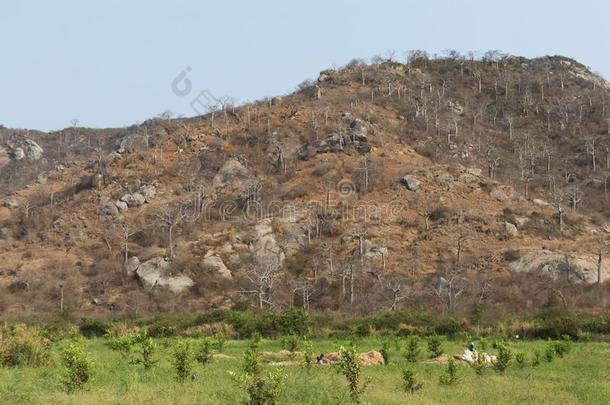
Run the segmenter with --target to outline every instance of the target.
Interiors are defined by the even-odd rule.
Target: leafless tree
[[[159,209],[154,215],[158,224],[167,230],[167,234],[169,259],[171,260],[175,257],[174,244],[175,229],[179,227],[186,216],[186,212],[185,207],[181,204],[170,204]]]

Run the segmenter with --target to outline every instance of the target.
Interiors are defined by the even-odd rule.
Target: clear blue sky
[[[237,1],[153,0],[0,0],[0,125],[48,130],[69,126],[72,119],[78,119],[83,126],[99,127],[122,126],[146,119],[168,109],[180,114],[193,115],[189,102],[206,88],[217,97],[228,96],[244,101],[290,92],[304,79],[313,78],[324,68],[341,65],[356,57],[369,58],[393,49],[401,56],[408,49],[424,49],[432,53],[452,48],[460,51],[497,49],[527,57],[557,53],[574,58],[610,78],[610,1],[520,0],[503,1],[481,0],[353,1],[309,0],[305,2],[248,0]],[[187,74],[193,90],[186,96],[178,96],[171,89],[172,80],[188,66],[192,70]]]

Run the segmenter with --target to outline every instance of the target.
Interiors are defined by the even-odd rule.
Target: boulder
[[[44,150],[40,147],[37,143],[30,139],[26,139],[22,141],[20,146],[23,151],[26,158],[32,160],[36,160],[40,159],[43,155]]]
[[[402,184],[409,190],[414,192],[418,190],[420,183],[420,181],[415,176],[411,175],[405,175],[401,180],[401,184]]]
[[[217,272],[223,277],[227,279],[232,279],[232,275],[230,271],[226,266],[221,258],[216,253],[214,250],[209,250],[204,257],[203,264],[213,269]]]
[[[474,167],[469,167],[465,169],[466,173],[476,176],[482,176],[482,169]]]
[[[116,216],[119,214],[119,210],[116,205],[112,202],[107,202],[104,206],[102,210],[102,214],[112,216]]]
[[[134,277],[136,276],[136,272],[141,264],[137,256],[133,256],[128,259],[128,260],[124,267],[125,267],[125,273],[130,277]]]
[[[145,288],[149,289],[158,288],[165,289],[176,294],[183,292],[194,285],[193,280],[186,276],[182,275],[177,275],[177,276],[168,274],[169,264],[164,258],[159,257],[147,261],[139,265],[136,271],[136,274],[141,281]]]
[[[18,209],[19,207],[19,203],[15,200],[8,200],[4,202],[4,206],[12,210]]]
[[[496,187],[494,187],[491,191],[489,196],[500,201],[503,201],[507,199],[508,197],[506,194]]]
[[[138,193],[134,193],[132,194],[126,194],[121,197],[120,201],[122,201],[127,204],[128,207],[131,208],[140,206],[146,202],[145,198],[142,194]]]
[[[122,212],[128,209],[128,207],[127,203],[124,202],[119,200],[120,201],[115,201],[114,204],[118,209],[121,213]]]
[[[533,204],[537,206],[542,208],[549,207],[550,205],[549,203],[543,200],[534,198],[536,199],[534,199],[532,200]]]
[[[150,203],[155,195],[156,193],[156,187],[155,187],[151,185],[147,185],[140,188],[139,193],[143,196],[146,203]]]
[[[513,224],[509,222],[505,222],[504,224],[506,233],[511,237],[513,237],[518,236],[518,232],[517,227]]]
[[[24,148],[18,147],[11,150],[10,155],[13,160],[21,160],[25,158],[26,155],[23,149]]]
[[[212,185],[217,193],[237,197],[245,196],[250,188],[256,185],[257,181],[255,176],[236,158],[228,159],[213,178]]]

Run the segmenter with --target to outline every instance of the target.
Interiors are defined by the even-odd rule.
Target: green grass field
[[[206,365],[195,364],[196,380],[177,383],[171,363],[173,339],[156,339],[158,365],[147,371],[140,366],[130,364],[119,353],[110,349],[100,337],[84,341],[85,348],[94,362],[93,379],[84,390],[73,394],[66,394],[61,383],[62,373],[60,354],[65,342],[52,344],[52,362],[48,367],[34,368],[26,367],[0,368],[0,404],[26,403],[43,404],[96,404],[105,403],[128,404],[243,404],[247,399],[246,393],[229,375],[229,371],[240,371],[243,353],[247,346],[247,341],[226,341],[223,353],[234,358],[217,359]],[[439,385],[438,377],[447,366],[428,362],[425,343],[420,343],[421,353],[415,367],[418,379],[424,384],[422,389],[413,395],[404,393],[401,388],[401,369],[407,362],[392,341],[389,366],[363,366],[363,378],[370,381],[362,398],[367,404],[400,404],[409,403],[428,404],[449,403],[453,404],[528,403],[555,404],[610,404],[610,344],[598,342],[574,343],[568,354],[549,363],[543,360],[538,367],[527,366],[521,369],[513,362],[504,374],[499,374],[490,368],[480,377],[469,366],[459,365],[459,382],[452,386]],[[314,365],[310,371],[299,365],[283,366],[286,375],[284,392],[280,402],[284,404],[338,404],[349,403],[345,378],[337,372],[337,367]],[[513,352],[525,352],[530,360],[535,349],[544,352],[549,343],[541,341],[511,342]],[[354,341],[359,351],[380,350],[381,341],[374,337]],[[334,351],[337,344],[347,344],[347,341],[313,341],[314,353]],[[452,354],[462,353],[465,342],[444,341],[445,352]],[[261,351],[276,351],[282,349],[280,341],[262,340]],[[266,365],[267,370],[278,366]]]

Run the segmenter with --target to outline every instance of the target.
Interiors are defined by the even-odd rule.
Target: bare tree
[[[167,232],[168,252],[169,259],[171,260],[175,257],[174,246],[174,241],[175,231],[180,225],[186,216],[186,211],[181,203],[176,205],[167,205],[158,210],[154,215],[159,225],[165,228]]]

